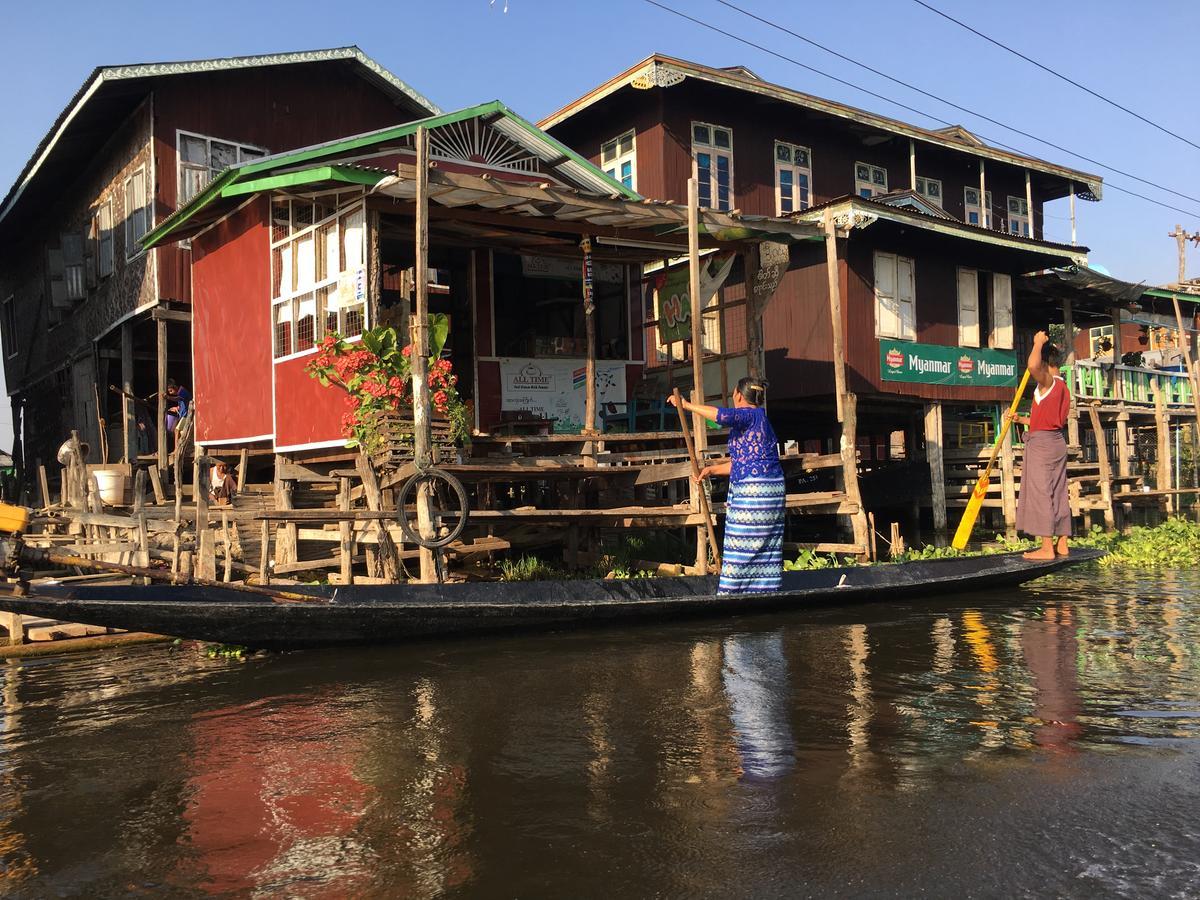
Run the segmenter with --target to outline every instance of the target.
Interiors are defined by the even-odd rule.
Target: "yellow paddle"
[[[952,541],[952,545],[955,549],[962,550],[966,548],[976,521],[989,487],[991,473],[1006,435],[1011,427],[1012,421],[1011,416],[1003,422],[986,468],[980,475]],[[1009,411],[1014,416],[1028,382],[1031,373],[1026,369],[1018,387]]]

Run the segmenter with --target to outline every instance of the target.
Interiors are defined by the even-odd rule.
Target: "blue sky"
[[[535,121],[655,50],[715,65],[745,64],[768,80],[923,125],[937,124],[673,16],[640,0],[582,3],[575,0],[507,0],[465,0],[368,2],[208,3],[201,9],[154,2],[31,4],[0,0],[7,38],[0,60],[0,81],[10,87],[0,100],[6,134],[0,148],[0,179],[6,191],[49,126],[95,65],[252,54],[354,44],[446,109],[498,98]],[[800,3],[795,0],[735,0],[736,4],[924,89],[1159,184],[1200,198],[1200,152],[1045,74],[907,0],[848,0],[835,4]],[[934,0],[932,4],[1200,144],[1200,116],[1196,115],[1194,40],[1200,29],[1200,3],[1150,0],[1139,5],[1100,0],[1085,4],[1011,0],[1003,4]],[[1200,202],[1180,199],[990,125],[892,84],[709,0],[661,0],[734,34],[1036,156],[1101,174],[1109,181],[1191,212],[1190,217],[1108,189],[1102,203],[1077,203],[1079,241],[1092,248],[1091,259],[1125,280],[1163,283],[1176,277],[1175,244],[1166,234],[1180,221],[1190,231],[1200,230]],[[1047,206],[1047,238],[1069,241],[1066,200]],[[1200,251],[1195,251],[1189,275],[1200,275]],[[0,447],[9,444],[0,424]]]

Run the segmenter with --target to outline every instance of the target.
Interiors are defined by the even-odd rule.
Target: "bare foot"
[[[1069,549],[1066,537],[1060,537],[1056,544],[1055,551],[1058,556],[1065,557],[1069,555]]]
[[[1031,561],[1050,561],[1055,559],[1055,552],[1052,548],[1048,550],[1040,548],[1036,550],[1027,552],[1023,554],[1023,559]]]

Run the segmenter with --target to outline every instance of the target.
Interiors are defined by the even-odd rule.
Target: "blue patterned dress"
[[[756,408],[718,408],[717,423],[730,429],[728,445],[732,465],[726,509],[724,546],[718,594],[778,591],[781,585],[783,567],[782,553],[785,513],[785,483],[778,455],[777,439],[763,409]]]

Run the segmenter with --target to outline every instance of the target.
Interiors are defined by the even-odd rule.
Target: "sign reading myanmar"
[[[900,341],[880,340],[880,366],[882,380],[887,381],[960,386],[999,387],[1016,386],[1019,375],[1015,352],[1009,351],[924,344]]]

